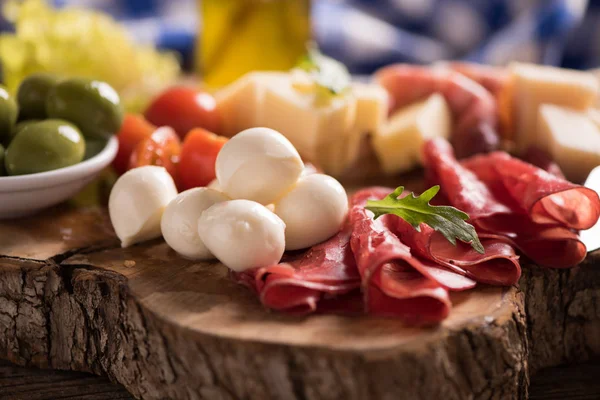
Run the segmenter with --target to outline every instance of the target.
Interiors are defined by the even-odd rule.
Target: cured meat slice
[[[375,78],[390,94],[391,107],[392,111],[424,99],[435,92],[443,95],[451,110],[455,121],[452,134],[452,141],[460,157],[496,149],[499,144],[497,132],[497,105],[495,99],[483,86],[462,74],[447,68],[435,68],[403,64],[398,64],[385,67],[376,72]]]
[[[266,307],[291,313],[302,314],[316,311],[317,304],[328,297],[348,293],[360,287],[360,278],[350,246],[350,229],[346,228],[330,239],[304,252],[298,252],[292,255],[287,255],[281,264],[235,274],[233,276],[236,281],[249,287],[259,295],[261,301]],[[340,307],[331,305],[332,309]]]
[[[362,280],[362,285],[367,312],[376,315],[395,316],[413,324],[423,324],[439,322],[448,315],[451,305],[447,289],[462,290],[472,288],[476,282],[455,272],[442,270],[439,266],[421,260],[411,254],[411,250],[394,235],[389,228],[395,217],[391,216],[383,216],[375,221],[364,207],[367,198],[379,199],[390,193],[390,188],[374,188],[361,191],[352,197],[349,218],[349,223],[352,228],[351,245]]]
[[[520,211],[528,214],[533,222],[544,224],[557,224],[569,228],[579,230],[588,229],[594,225],[600,216],[600,199],[597,193],[591,189],[570,182],[535,166],[512,157],[504,152],[495,152],[484,156],[476,156],[464,161],[463,165],[475,173],[479,179],[490,186],[496,193],[502,191],[512,198],[514,204],[518,206]]]
[[[548,172],[557,177],[562,179],[566,179],[562,171],[559,166],[552,158],[548,153],[541,149],[535,146],[530,146],[525,152],[522,156],[523,160]]]
[[[479,234],[480,240],[485,250],[485,254],[480,254],[468,244],[458,241],[456,246],[426,224],[421,224],[419,233],[408,223],[397,217],[394,230],[402,241],[408,245],[414,253],[442,265],[455,272],[466,276],[478,282],[501,286],[512,285],[518,282],[521,274],[520,264],[513,248],[504,238],[499,238],[493,235]]]
[[[482,232],[488,232],[513,244],[529,257],[541,265],[558,268],[574,266],[585,258],[586,249],[572,230],[594,223],[598,218],[600,203],[595,193],[589,194],[590,190],[563,180],[540,169],[499,152],[473,157],[460,163],[455,159],[451,146],[444,140],[436,139],[426,143],[423,149],[429,178],[436,183],[441,183],[444,193],[452,205],[468,213],[473,224]]]

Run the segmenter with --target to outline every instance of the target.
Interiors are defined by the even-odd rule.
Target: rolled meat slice
[[[512,204],[516,204],[522,212],[527,213],[533,222],[541,224],[555,224],[577,230],[584,230],[594,226],[600,216],[600,198],[594,190],[575,184],[535,166],[512,157],[504,152],[495,152],[490,154],[476,156],[464,161],[463,165],[469,169],[482,181],[491,187],[497,193],[501,191],[512,198]]]
[[[361,278],[356,267],[349,243],[350,237],[350,229],[346,228],[330,239],[304,252],[298,252],[292,255],[286,255],[280,264],[268,267],[232,274],[234,280],[249,287],[258,294],[263,305],[269,308],[296,314],[304,314],[316,311],[319,304],[323,301],[331,302],[332,298],[341,295],[346,294],[360,287]],[[355,302],[347,302],[354,307],[350,310],[338,310],[338,311],[356,312]],[[339,304],[329,304],[330,308],[340,308]]]
[[[573,266],[585,259],[586,249],[572,229],[588,225],[596,220],[600,203],[582,187],[560,179],[540,169],[509,157],[504,153],[476,156],[460,164],[455,158],[450,144],[446,140],[436,139],[426,143],[423,148],[429,180],[441,184],[442,190],[451,204],[469,214],[471,222],[482,232],[487,232],[508,241],[541,266],[560,268]]]
[[[478,83],[462,74],[447,68],[434,68],[422,66],[403,64],[395,64],[381,69],[375,73],[375,80],[388,91],[393,111],[424,99],[435,92],[443,95],[451,110],[455,121],[451,137],[452,142],[459,157],[464,157],[481,152],[486,152],[497,149],[499,142],[497,131],[497,104],[491,93]]]
[[[451,305],[448,290],[465,290],[475,286],[475,281],[449,270],[445,270],[430,262],[424,262],[412,254],[410,248],[400,241],[396,235],[392,233],[389,227],[395,217],[386,215],[374,221],[372,215],[364,207],[367,199],[381,199],[392,191],[386,188],[371,188],[360,191],[352,197],[348,223],[352,228],[351,245],[359,272],[362,278],[362,288],[365,299],[365,307],[369,314],[398,317],[411,324],[429,324],[441,321],[448,315]]]

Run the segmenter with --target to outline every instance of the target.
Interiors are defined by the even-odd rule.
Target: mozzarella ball
[[[221,187],[218,181],[218,179],[214,179],[205,187],[219,191],[222,191]]]
[[[232,200],[216,204],[204,211],[198,222],[198,231],[201,239],[209,250],[221,262],[232,270],[240,272],[248,269],[268,266],[278,264],[285,250],[285,225],[281,219],[262,205],[256,202],[248,200]]]
[[[309,247],[326,240],[337,233],[344,221],[348,211],[348,198],[343,186],[336,180],[328,175],[318,174],[313,174],[302,177],[294,188],[275,204],[275,213],[283,220],[286,225],[285,235],[286,239],[286,250],[295,250]]]
[[[197,226],[199,218],[206,209],[217,203],[229,200],[227,196],[215,190],[206,188],[194,188],[181,193],[170,202],[166,208],[162,217],[161,224],[162,235],[168,245],[179,254],[190,259],[209,259],[214,258],[210,252],[204,245],[199,236]]]
[[[255,201],[264,205],[272,203],[292,187],[303,172],[303,163],[297,151],[287,138],[275,130],[260,127],[245,130],[236,135],[227,142],[220,151],[216,160],[216,175],[223,192],[235,199],[246,199]]]
[[[130,170],[119,178],[112,189],[109,199],[109,213],[112,224],[117,235],[121,242],[122,247],[127,247],[133,244],[161,236],[161,218],[165,208],[177,195],[177,191],[174,181],[165,168],[157,166],[144,166]]]

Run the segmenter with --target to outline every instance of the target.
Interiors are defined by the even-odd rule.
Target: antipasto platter
[[[63,203],[30,216],[0,221],[0,356],[20,364],[106,374],[140,398],[357,399],[384,398],[526,398],[529,375],[540,368],[600,354],[600,257],[578,233],[595,227],[600,216],[600,198],[595,190],[581,184],[600,161],[600,125],[596,106],[599,84],[594,74],[518,63],[500,69],[453,63],[430,66],[392,65],[377,72],[370,83],[355,83],[342,65],[313,50],[289,72],[253,72],[214,94],[186,87],[169,88],[151,102],[144,114],[123,113],[118,94],[106,82],[35,74],[25,78],[14,97],[4,90],[0,116],[3,127],[1,194],[9,198],[32,177],[60,179],[99,155],[115,133],[120,146],[112,167],[117,172],[105,204]]]

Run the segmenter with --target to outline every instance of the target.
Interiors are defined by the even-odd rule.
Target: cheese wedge
[[[600,129],[589,118],[586,113],[553,105],[545,104],[540,106],[538,116],[538,137],[540,142],[559,165],[568,179],[577,182],[583,182],[591,170],[600,164]]]
[[[524,151],[532,144],[538,144],[536,126],[538,115],[538,109],[541,104],[552,104],[569,107],[578,110],[584,110],[591,106],[596,101],[599,85],[598,81],[592,73],[531,64],[513,63],[509,67],[513,81],[513,115],[515,119],[515,133],[516,151]]]
[[[452,127],[452,122],[450,110],[443,96],[436,93],[423,102],[412,105],[400,110],[393,115],[388,122],[381,126],[376,132],[373,138],[373,145],[383,171],[388,174],[403,172],[413,168],[421,163],[421,146],[426,140],[436,137],[448,138]]]
[[[318,149],[322,145],[328,145],[342,139],[350,133],[354,124],[356,116],[356,99],[349,95],[332,97],[328,103],[320,104],[314,92],[302,93],[294,88],[290,79],[287,79],[268,80],[265,84],[263,99],[263,112],[261,120],[262,126],[277,130],[289,139],[303,156],[320,164],[324,161],[329,164],[328,155]]]
[[[350,133],[342,138],[333,143],[327,143],[320,145],[320,159],[322,163],[322,167],[330,174],[338,176],[343,174],[347,169],[355,163],[360,153],[360,146],[364,141],[366,136],[370,133],[374,133],[385,120],[387,115],[388,107],[388,95],[386,90],[381,86],[377,84],[357,83],[352,84],[350,96],[354,96],[356,100],[356,113],[354,126]]]
[[[245,75],[230,85],[219,91],[215,95],[217,106],[221,116],[221,124],[222,134],[230,137],[246,129],[261,126],[261,116],[263,111],[262,102],[265,81],[286,79],[287,74],[282,72],[253,72]]]

